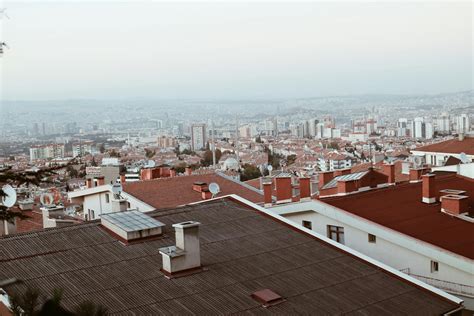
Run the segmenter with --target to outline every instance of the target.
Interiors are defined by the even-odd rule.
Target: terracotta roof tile
[[[193,183],[197,181],[205,182],[209,185],[212,181],[219,185],[221,192],[219,196],[231,194],[236,194],[255,203],[263,202],[263,193],[259,193],[252,189],[246,187],[242,184],[225,178],[217,174],[206,174],[156,179],[144,181],[125,183],[123,187],[123,191],[158,209],[174,207],[200,201],[202,200],[201,193],[197,192],[192,189]]]
[[[324,202],[384,226],[471,259],[474,259],[474,224],[440,212],[440,203],[428,204],[422,202],[422,182],[417,183],[406,183],[382,189],[369,191],[343,197],[325,198]],[[465,190],[469,198],[469,203],[472,211],[474,207],[474,180],[456,175],[437,175],[436,186],[438,192],[443,189],[452,189]]]

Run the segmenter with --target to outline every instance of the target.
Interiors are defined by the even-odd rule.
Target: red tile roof
[[[254,189],[247,187],[242,183],[230,180],[215,173],[211,174],[184,176],[169,178],[163,178],[137,182],[125,183],[123,187],[124,192],[128,193],[146,203],[158,209],[174,207],[200,201],[202,200],[201,193],[197,192],[192,189],[193,183],[198,181],[207,183],[216,182],[219,186],[221,191],[218,196],[232,194],[236,194],[255,203],[263,202],[263,193],[259,193]]]
[[[440,203],[430,204],[422,203],[422,183],[406,183],[386,188],[369,191],[343,197],[327,198],[322,201],[384,226],[468,258],[474,259],[474,224],[464,220],[440,212]],[[474,211],[474,180],[456,175],[437,175],[436,182],[437,191],[444,189],[452,189],[465,190],[469,198],[470,211]]]
[[[425,146],[420,147],[412,150],[415,151],[435,152],[444,153],[459,153],[463,152],[469,155],[474,155],[474,137],[465,137],[464,140],[460,141],[457,138]]]
[[[409,180],[409,176],[408,174],[404,174],[402,173],[402,169],[403,161],[399,160],[398,160],[394,162],[395,168],[395,180],[397,183],[402,182],[408,181]],[[368,162],[370,163],[365,163],[356,165],[351,167],[351,173],[354,173],[368,170],[371,167],[372,163]],[[382,162],[379,162],[374,164],[374,168],[382,173],[381,169],[384,162],[380,161]]]

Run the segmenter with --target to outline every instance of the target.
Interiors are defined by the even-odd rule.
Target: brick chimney
[[[91,178],[87,178],[86,180],[86,184],[87,188],[92,188],[93,186],[93,179]]]
[[[203,182],[197,181],[193,183],[193,185],[192,189],[197,192],[202,192],[209,189],[207,183]]]
[[[97,186],[100,186],[105,184],[105,177],[103,176],[99,176],[101,177],[97,177]]]
[[[263,183],[264,199],[264,205],[267,206],[271,206],[272,204],[272,183],[270,182],[265,182]]]
[[[337,184],[337,193],[340,194],[345,194],[356,191],[358,190],[357,181],[355,180],[351,180],[353,181],[338,181]]]
[[[125,175],[121,174],[120,177],[120,183],[123,184],[126,182],[126,178]]]
[[[426,174],[422,176],[422,202],[424,203],[431,204],[436,202],[436,196],[437,190],[436,192],[435,174]]]
[[[411,183],[418,182],[421,178],[423,169],[410,169],[409,172],[409,180]]]
[[[175,233],[176,245],[167,247],[160,248],[159,251],[162,256],[162,270],[167,276],[171,276],[175,273],[199,268],[201,267],[200,254],[200,250],[199,229],[200,223],[192,221],[188,221],[171,225],[175,228]]]
[[[170,169],[170,177],[176,177],[176,170],[174,169]]]
[[[309,200],[311,197],[311,185],[310,180],[312,180],[308,177],[302,177],[299,179],[300,193],[300,199],[303,200]]]
[[[292,181],[291,176],[280,176],[282,177],[277,177],[275,178],[276,184],[276,190],[277,202],[290,202],[292,198]]]
[[[320,172],[319,175],[319,189],[321,188],[326,184],[331,181],[334,177],[334,172],[332,171],[328,171],[324,172]]]
[[[446,195],[441,197],[441,210],[447,213],[454,215],[459,215],[461,214],[469,211],[468,198],[468,196],[458,195],[450,194],[452,195]]]
[[[383,164],[382,167],[382,172],[386,175],[388,176],[388,183],[390,184],[394,184],[396,183],[395,178],[395,164],[391,163],[389,164]]]
[[[205,189],[201,191],[201,195],[203,200],[207,200],[212,198],[212,193],[207,189]]]

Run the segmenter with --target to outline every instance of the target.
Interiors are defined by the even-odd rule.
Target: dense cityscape
[[[0,315],[217,315],[242,314],[315,315],[367,314],[371,315],[474,315],[474,90],[445,93],[342,94],[338,96],[253,98],[128,98],[0,98]],[[7,50],[6,43],[0,41],[0,54],[15,54]],[[3,8],[2,23],[8,17]]]

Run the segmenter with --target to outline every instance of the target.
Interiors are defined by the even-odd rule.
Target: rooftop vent
[[[262,289],[251,294],[252,298],[259,302],[263,304],[262,306],[266,308],[280,303],[284,301],[285,301],[283,297],[273,291],[269,289]]]
[[[469,208],[468,201],[468,196],[449,194],[451,195],[446,195],[441,197],[441,210],[444,212],[454,215],[459,215],[463,213],[468,212]]]
[[[139,211],[127,211],[123,212],[119,212],[101,215],[101,224],[105,227],[125,240],[129,241],[147,237],[162,235],[162,228],[165,224]]]
[[[188,221],[180,223],[174,224],[175,232],[176,246],[172,246],[160,248],[159,251],[162,256],[162,264],[163,266],[162,271],[168,276],[172,276],[179,272],[184,272],[200,268],[201,264],[200,259],[199,222]]]

